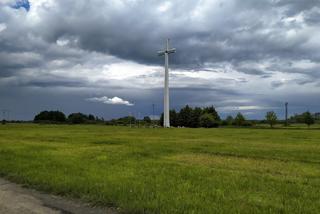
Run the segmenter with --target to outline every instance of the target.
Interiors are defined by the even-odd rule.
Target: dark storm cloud
[[[22,86],[27,86],[44,88],[47,87],[60,87],[58,86],[67,87],[81,87],[88,86],[84,84],[83,81],[71,80],[65,80],[57,79],[59,80],[54,80],[47,78],[44,80],[34,80],[20,84]]]
[[[41,55],[33,53],[27,52],[18,52],[12,53],[4,52],[0,52],[0,66],[1,64],[0,73],[0,77],[3,76],[10,76],[14,75],[21,70],[27,68],[34,68],[42,65],[43,63],[43,59]]]
[[[305,12],[305,21],[309,24],[311,24],[315,25],[320,23],[320,6],[315,8],[313,8],[310,12],[309,10],[306,14]]]
[[[276,88],[280,87],[285,84],[284,82],[280,81],[273,81],[272,83],[271,81],[271,86],[274,88]]]
[[[294,82],[300,85],[306,85],[304,84],[314,83],[315,81],[311,79],[296,79],[292,81],[294,81]]]
[[[178,51],[169,59],[173,69],[191,72],[204,71],[217,74],[214,80],[189,76],[184,74],[172,74],[173,83],[183,82],[187,83],[172,87],[173,108],[188,103],[196,105],[213,103],[222,108],[225,100],[237,100],[252,96],[256,103],[248,102],[244,105],[270,106],[279,105],[276,97],[288,95],[291,90],[286,88],[289,84],[304,87],[319,87],[320,70],[319,16],[320,0],[271,0],[191,1],[179,0],[175,1],[141,0],[130,1],[118,0],[105,1],[101,0],[82,1],[66,0],[44,1],[46,0],[30,1],[31,8],[29,12],[23,8],[14,9],[10,7],[14,1],[7,0],[0,4],[0,81],[1,91],[8,91],[8,96],[26,88],[35,88],[52,93],[51,89],[59,90],[62,101],[67,99],[67,92],[79,90],[76,93],[78,98],[109,96],[128,97],[136,103],[135,108],[147,108],[154,97],[161,101],[160,89],[142,93],[137,88],[142,88],[153,84],[151,80],[159,78],[162,73],[149,73],[149,71],[132,78],[114,79],[102,79],[110,73],[104,72],[106,65],[121,61],[131,61],[146,65],[162,65],[163,59],[156,55],[157,51],[164,48],[164,40],[170,36],[173,45]],[[268,99],[269,105],[251,94],[263,93],[266,97],[270,89],[279,90],[273,98]],[[28,95],[31,101],[35,99],[30,91]],[[218,76],[231,72],[230,77]],[[17,87],[9,92],[8,86]],[[317,95],[305,96],[307,92],[303,96],[310,98]],[[145,83],[136,81],[141,78]],[[254,80],[262,83],[253,84]],[[228,104],[237,105],[236,101]],[[85,103],[86,109],[91,104]],[[82,103],[78,99],[75,103]]]
[[[238,71],[248,74],[255,75],[266,75],[266,72],[258,69],[245,68],[247,69],[238,69]]]
[[[304,58],[320,59],[319,55],[313,53],[301,46],[309,40],[308,35],[298,35],[293,38],[287,38],[286,33],[290,30],[298,30],[302,25],[294,25],[284,26],[282,20],[303,11],[308,11],[319,5],[319,1],[265,1],[253,1],[253,0],[205,3],[203,9],[200,1],[173,1],[164,13],[157,10],[162,6],[163,1],[110,1],[94,0],[89,3],[85,1],[59,0],[54,2],[54,7],[42,7],[39,11],[40,21],[35,24],[22,23],[17,29],[11,29],[7,39],[14,40],[14,44],[2,41],[0,48],[19,51],[34,50],[47,54],[44,42],[55,44],[59,38],[74,38],[74,45],[85,50],[107,53],[125,59],[134,60],[141,63],[158,64],[162,62],[156,55],[157,50],[163,48],[164,38],[170,37],[178,52],[171,60],[174,66],[187,69],[201,67],[208,62],[218,62],[227,61],[233,63],[245,60],[262,60],[268,58],[282,58],[294,60]],[[239,70],[249,74],[265,74],[256,69]],[[27,36],[21,39],[20,32],[29,33],[34,36]],[[315,15],[310,15],[305,20],[314,20]],[[2,16],[7,17],[5,12]],[[283,10],[291,13],[282,12]]]
[[[276,0],[275,2],[274,0],[274,5],[277,6],[284,7],[285,11],[286,11],[286,15],[290,16],[298,14],[298,13],[310,10],[313,8],[318,7],[320,7],[320,2],[317,0],[307,0],[303,1],[295,0]]]

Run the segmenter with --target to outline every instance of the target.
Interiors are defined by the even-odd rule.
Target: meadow
[[[60,125],[8,124],[0,126],[0,175],[14,182],[23,184],[28,187],[55,194],[78,199],[97,205],[117,207],[122,213],[244,213],[320,213],[320,129],[264,129],[242,128],[194,129],[180,128],[164,129],[117,127],[98,125]]]

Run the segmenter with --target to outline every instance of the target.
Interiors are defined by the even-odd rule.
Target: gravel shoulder
[[[76,200],[65,199],[65,198],[44,193],[39,192],[34,190],[23,188],[21,185],[15,184],[4,179],[0,178],[0,213],[13,214],[79,214],[114,214],[118,213],[116,209],[110,208],[90,207],[89,204],[85,204]]]

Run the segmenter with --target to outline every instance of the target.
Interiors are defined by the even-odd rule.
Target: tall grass
[[[88,125],[71,126],[65,125],[30,125],[10,125],[0,126],[0,175],[27,186],[52,193],[81,199],[95,204],[119,207],[122,212],[131,213],[320,213],[320,130],[260,129],[238,129],[234,128],[218,129],[163,129],[115,127]]]

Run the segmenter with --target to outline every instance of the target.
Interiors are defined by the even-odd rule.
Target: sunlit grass
[[[0,174],[16,182],[22,183],[34,188],[65,196],[79,198],[96,204],[120,207],[122,212],[135,213],[300,213],[320,213],[320,130],[296,129],[237,129],[233,128],[219,129],[144,129],[87,125],[80,126],[56,125],[0,125]]]

